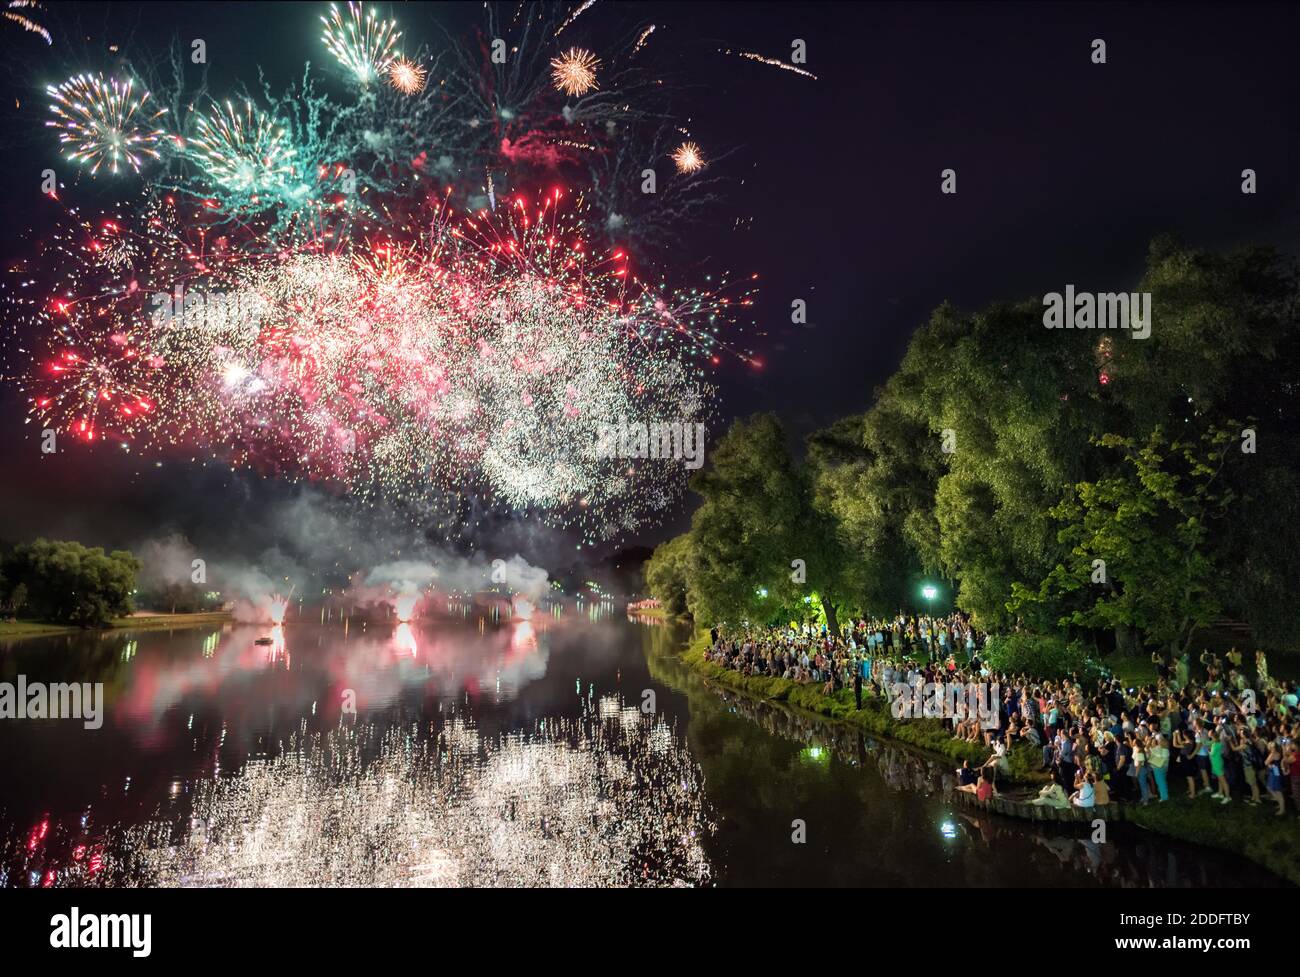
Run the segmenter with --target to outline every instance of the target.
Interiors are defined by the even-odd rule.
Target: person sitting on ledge
[[[975,793],[977,788],[978,773],[970,767],[970,760],[963,760],[961,767],[956,770],[958,785],[958,789],[970,793]]]
[[[1096,805],[1095,788],[1095,778],[1093,774],[1088,774],[1079,790],[1069,797],[1073,805],[1080,808],[1092,808]]]

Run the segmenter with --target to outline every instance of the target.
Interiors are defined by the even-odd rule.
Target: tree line
[[[28,617],[36,620],[89,627],[105,627],[116,617],[128,616],[133,610],[132,597],[141,563],[130,551],[118,550],[107,553],[101,548],[90,548],[73,541],[54,541],[40,538],[32,542],[17,545],[0,554],[0,600],[11,615]]]
[[[901,609],[926,610],[919,583],[941,578],[954,604],[985,630],[1063,636],[1130,652],[1146,645],[1181,654],[1197,630],[1225,617],[1249,623],[1260,646],[1288,645],[1300,621],[1296,601],[1300,440],[1296,426],[1300,354],[1295,261],[1268,248],[1247,247],[1223,253],[1190,250],[1168,237],[1152,242],[1138,291],[1151,293],[1150,334],[1140,340],[1124,330],[1044,328],[1044,299],[995,304],[970,314],[945,303],[916,331],[897,371],[875,392],[872,407],[810,434],[798,456],[790,451],[785,430],[775,414],[737,420],[689,484],[701,499],[688,532],[659,546],[645,566],[647,586],[671,611],[691,613],[699,623],[776,621],[818,615],[835,631],[844,614],[892,615]]]

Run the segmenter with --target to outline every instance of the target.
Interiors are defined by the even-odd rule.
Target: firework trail
[[[21,26],[25,31],[36,34],[45,40],[48,45],[52,45],[52,37],[45,28],[21,11],[36,12],[42,5],[34,0],[9,0],[4,9],[0,11],[6,19]]]
[[[791,64],[753,52],[745,51],[735,51],[721,48],[720,53],[754,61],[781,69],[817,81],[817,76],[807,70]]]

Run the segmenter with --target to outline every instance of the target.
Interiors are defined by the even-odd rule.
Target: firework
[[[396,58],[393,49],[402,32],[395,31],[396,21],[377,18],[374,9],[363,10],[363,3],[349,2],[346,18],[333,3],[329,18],[321,17],[324,28],[322,38],[331,53],[364,84],[386,73]]]
[[[657,25],[649,24],[641,33],[638,37],[632,49],[631,54],[635,55],[643,48],[648,41],[650,37],[657,29]]]
[[[34,33],[43,38],[48,45],[52,45],[52,39],[48,31],[42,26],[20,11],[29,11],[34,12],[40,8],[40,4],[34,0],[9,0],[4,11],[0,11],[7,20],[16,23],[28,32]]]
[[[395,89],[405,95],[414,95],[424,89],[427,73],[425,68],[419,64],[400,57],[392,63],[388,70],[390,84]]]
[[[197,133],[188,144],[189,152],[202,167],[207,178],[230,190],[258,193],[278,190],[292,173],[293,147],[286,138],[282,126],[246,99],[241,112],[229,100],[222,104],[213,103],[209,113],[199,115],[196,122]]]
[[[703,168],[705,163],[698,145],[692,141],[685,141],[671,155],[678,172],[687,175],[697,172]]]
[[[56,118],[46,124],[58,128],[60,142],[64,144],[66,158],[89,167],[93,175],[106,163],[111,172],[117,173],[122,162],[138,173],[146,158],[159,159],[157,146],[164,133],[151,125],[167,111],[161,108],[154,111],[147,91],[136,96],[133,79],[122,82],[96,74],[78,76],[46,90],[53,100],[49,107]]]
[[[595,71],[600,65],[599,59],[589,51],[574,47],[551,61],[552,77],[556,89],[570,96],[577,97],[597,87]]]
[[[582,0],[571,12],[555,31],[552,37],[557,37],[575,21],[579,17],[594,5],[597,0]]]
[[[769,57],[754,52],[742,51],[735,51],[724,49],[719,53],[742,58],[781,69],[817,81],[817,76],[803,68]]]
[[[580,530],[584,543],[617,537],[654,518],[680,496],[687,472],[679,460],[633,451],[615,457],[597,447],[610,427],[661,424],[694,430],[715,416],[708,371],[725,354],[758,365],[728,335],[751,301],[750,281],[720,277],[684,290],[640,269],[648,251],[667,256],[679,235],[709,215],[718,176],[668,181],[652,199],[638,191],[640,172],[668,156],[688,176],[715,164],[673,124],[659,75],[633,60],[656,28],[643,26],[602,54],[557,44],[554,38],[592,5],[566,8],[520,6],[506,26],[489,7],[489,37],[510,37],[512,55],[504,64],[482,61],[477,47],[454,48],[447,71],[397,55],[395,26],[359,4],[333,7],[325,21],[326,46],[363,84],[386,75],[387,83],[342,103],[314,88],[310,74],[283,93],[209,101],[171,138],[178,150],[149,193],[92,219],[71,211],[5,299],[20,342],[30,420],[90,442],[330,483],[364,501],[402,502],[450,523],[509,510]],[[130,166],[158,153],[147,102],[126,85],[87,76],[60,86],[55,109],[62,136],[91,168],[113,163],[112,145],[131,145]],[[588,176],[584,186],[534,196],[527,190],[562,166]],[[97,115],[116,122],[91,130],[85,120]]]

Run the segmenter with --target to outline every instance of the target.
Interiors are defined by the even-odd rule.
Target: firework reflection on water
[[[588,704],[581,718],[538,721],[531,732],[486,736],[459,716],[430,736],[411,726],[381,732],[367,724],[292,738],[276,758],[251,761],[234,777],[205,781],[196,789],[189,826],[177,833],[171,821],[157,821],[128,830],[105,876],[164,886],[647,886],[708,884],[712,872],[701,842],[716,829],[707,812],[699,769],[670,726],[610,696]]]

